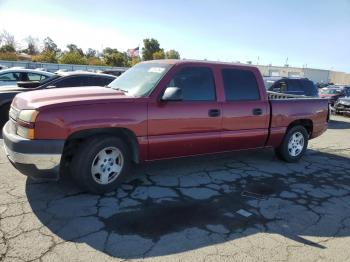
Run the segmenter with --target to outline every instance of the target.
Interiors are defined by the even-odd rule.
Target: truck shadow
[[[88,244],[95,249],[115,257],[126,259],[162,256],[193,250],[243,238],[260,233],[276,234],[294,241],[294,245],[309,245],[315,248],[326,248],[321,241],[310,240],[310,237],[339,237],[350,236],[350,158],[343,156],[309,150],[303,161],[297,164],[287,164],[276,160],[270,150],[239,152],[228,154],[158,162],[135,168],[134,175],[115,192],[104,196],[89,195],[76,188],[68,178],[56,183],[37,183],[27,179],[26,192],[30,204],[37,217],[54,234],[65,241]],[[236,213],[243,209],[246,213]]]
[[[332,119],[334,120],[330,120],[328,128],[331,129],[350,129],[350,121],[342,121],[338,119]],[[349,120],[350,120],[350,118],[346,119]]]

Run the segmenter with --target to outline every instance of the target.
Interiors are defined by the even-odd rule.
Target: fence
[[[30,69],[42,68],[50,72],[54,72],[58,70],[74,71],[79,70],[87,71],[91,71],[95,72],[95,71],[115,69],[120,70],[126,70],[127,68],[122,67],[100,66],[85,65],[65,64],[43,63],[39,62],[23,61],[12,61],[0,60],[0,65],[8,67],[20,67]]]

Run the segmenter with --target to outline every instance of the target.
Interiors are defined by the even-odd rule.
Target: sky
[[[182,0],[165,1],[157,0],[87,0],[83,1],[75,0],[0,0],[0,31],[5,30],[14,35],[19,45],[24,46],[24,40],[29,34],[41,41],[47,36],[51,37],[62,50],[67,44],[74,43],[85,50],[89,47],[100,50],[106,47],[116,48],[120,51],[125,51],[130,48],[142,47],[142,40],[146,38],[155,38],[165,50],[174,49],[180,52],[181,58],[192,59],[203,59],[245,63],[249,61],[260,64],[284,65],[288,59],[289,66],[317,68],[350,72],[350,0]]]

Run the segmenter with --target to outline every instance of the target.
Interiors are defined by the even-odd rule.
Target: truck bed
[[[270,129],[271,135],[268,144],[275,146],[281,142],[286,130],[290,124],[296,121],[302,122],[308,126],[309,128],[310,139],[318,136],[326,130],[329,119],[329,109],[327,100],[315,97],[308,97],[304,96],[283,94],[271,92],[268,92],[268,96],[270,108]]]
[[[310,97],[302,95],[298,95],[286,94],[276,92],[268,91],[267,90],[268,99],[271,100],[276,100],[293,99],[315,99],[315,97]],[[316,99],[318,99],[317,97]]]

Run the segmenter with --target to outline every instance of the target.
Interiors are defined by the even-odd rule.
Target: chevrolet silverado
[[[58,179],[62,172],[70,174],[80,186],[91,192],[100,194],[114,190],[128,174],[129,169],[132,163],[237,150],[273,147],[279,159],[289,162],[296,162],[304,155],[309,140],[321,135],[327,128],[329,117],[328,101],[324,99],[297,96],[266,92],[262,76],[257,68],[248,65],[186,60],[160,60],[139,63],[105,87],[75,88],[65,88],[36,91],[18,94],[13,101],[9,113],[10,119],[3,128],[4,146],[8,157],[15,167],[24,174],[39,178]]]

